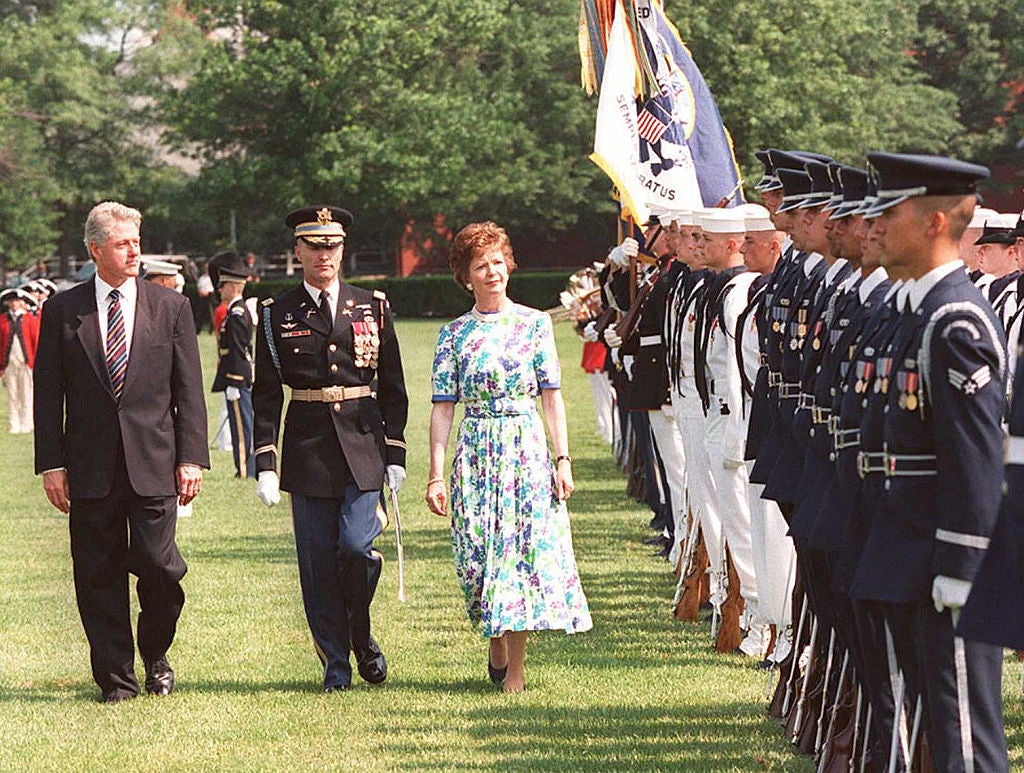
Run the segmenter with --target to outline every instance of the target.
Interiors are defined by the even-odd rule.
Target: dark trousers
[[[253,448],[253,417],[252,394],[251,388],[240,388],[240,399],[235,401],[226,401],[230,434],[232,444],[233,456],[237,477],[255,478],[255,470]]]
[[[324,688],[346,686],[351,682],[350,650],[358,656],[369,650],[370,630],[370,606],[381,574],[382,558],[372,549],[372,542],[381,532],[383,524],[376,514],[381,491],[362,491],[350,484],[342,498],[321,498],[292,494],[293,519],[301,587],[306,616],[318,654],[324,666]]]
[[[912,717],[917,697],[921,697],[923,709],[922,729],[927,735],[934,767],[937,771],[955,773],[972,770],[998,773],[1008,769],[1006,741],[1003,729],[1001,691],[1002,649],[998,646],[965,640],[955,635],[955,623],[949,610],[937,613],[930,600],[916,604],[882,604],[881,608],[895,640],[897,658],[906,678],[908,723]]]
[[[130,614],[128,573],[137,576],[136,589],[140,606],[137,631],[139,652],[146,663],[164,656],[171,645],[184,602],[184,595],[180,582],[186,572],[186,565],[175,544],[176,496],[140,497],[131,489],[121,452],[111,492],[104,498],[72,500],[69,521],[74,580],[78,607],[90,648],[93,677],[104,694],[117,691],[138,694],[138,684],[134,671],[134,645]]]
[[[959,772],[968,770],[998,773],[1008,770],[1006,739],[1003,728],[1001,689],[1002,647],[964,639],[955,635],[955,622],[949,609],[939,614],[929,602],[918,605],[916,617],[917,650],[924,701],[924,722],[936,771]]]

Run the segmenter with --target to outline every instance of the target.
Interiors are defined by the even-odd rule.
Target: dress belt
[[[465,401],[465,416],[472,418],[487,418],[503,416],[511,416],[531,414],[536,413],[535,398],[527,396],[522,398],[498,398],[490,400]]]
[[[791,383],[786,383],[784,382],[779,384],[779,399],[798,399],[801,393],[801,385],[799,382]]]
[[[359,385],[357,386],[332,386],[310,389],[292,389],[291,399],[302,402],[315,402],[332,403],[372,396],[372,389],[367,385]]]

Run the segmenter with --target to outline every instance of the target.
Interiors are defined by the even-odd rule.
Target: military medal
[[[906,374],[906,383],[907,393],[905,401],[905,405],[906,409],[913,411],[917,409],[919,403],[919,399],[917,393],[917,388],[918,372],[911,372]]]

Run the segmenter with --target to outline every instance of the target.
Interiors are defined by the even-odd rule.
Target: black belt
[[[886,451],[878,452],[869,452],[863,451],[858,453],[858,473],[862,479],[872,473],[882,473],[887,477],[928,477],[937,475],[937,457],[933,455],[891,454]]]
[[[838,451],[853,447],[859,446],[860,442],[860,428],[850,428],[848,429],[838,429],[832,430],[834,450]]]
[[[801,383],[783,383],[779,382],[779,399],[799,399],[801,392]]]
[[[831,408],[828,407],[812,405],[811,409],[812,415],[812,420],[814,424],[830,424]]]

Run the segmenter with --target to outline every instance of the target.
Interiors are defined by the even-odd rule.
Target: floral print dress
[[[469,618],[489,638],[507,632],[558,629],[571,633],[590,630],[592,622],[575,563],[567,509],[555,496],[553,466],[536,400],[543,388],[559,388],[560,372],[550,318],[547,313],[512,303],[504,310],[489,315],[473,310],[444,326],[439,334],[433,366],[433,402],[458,401],[465,405],[451,472],[452,543],[457,577],[463,588]]]

